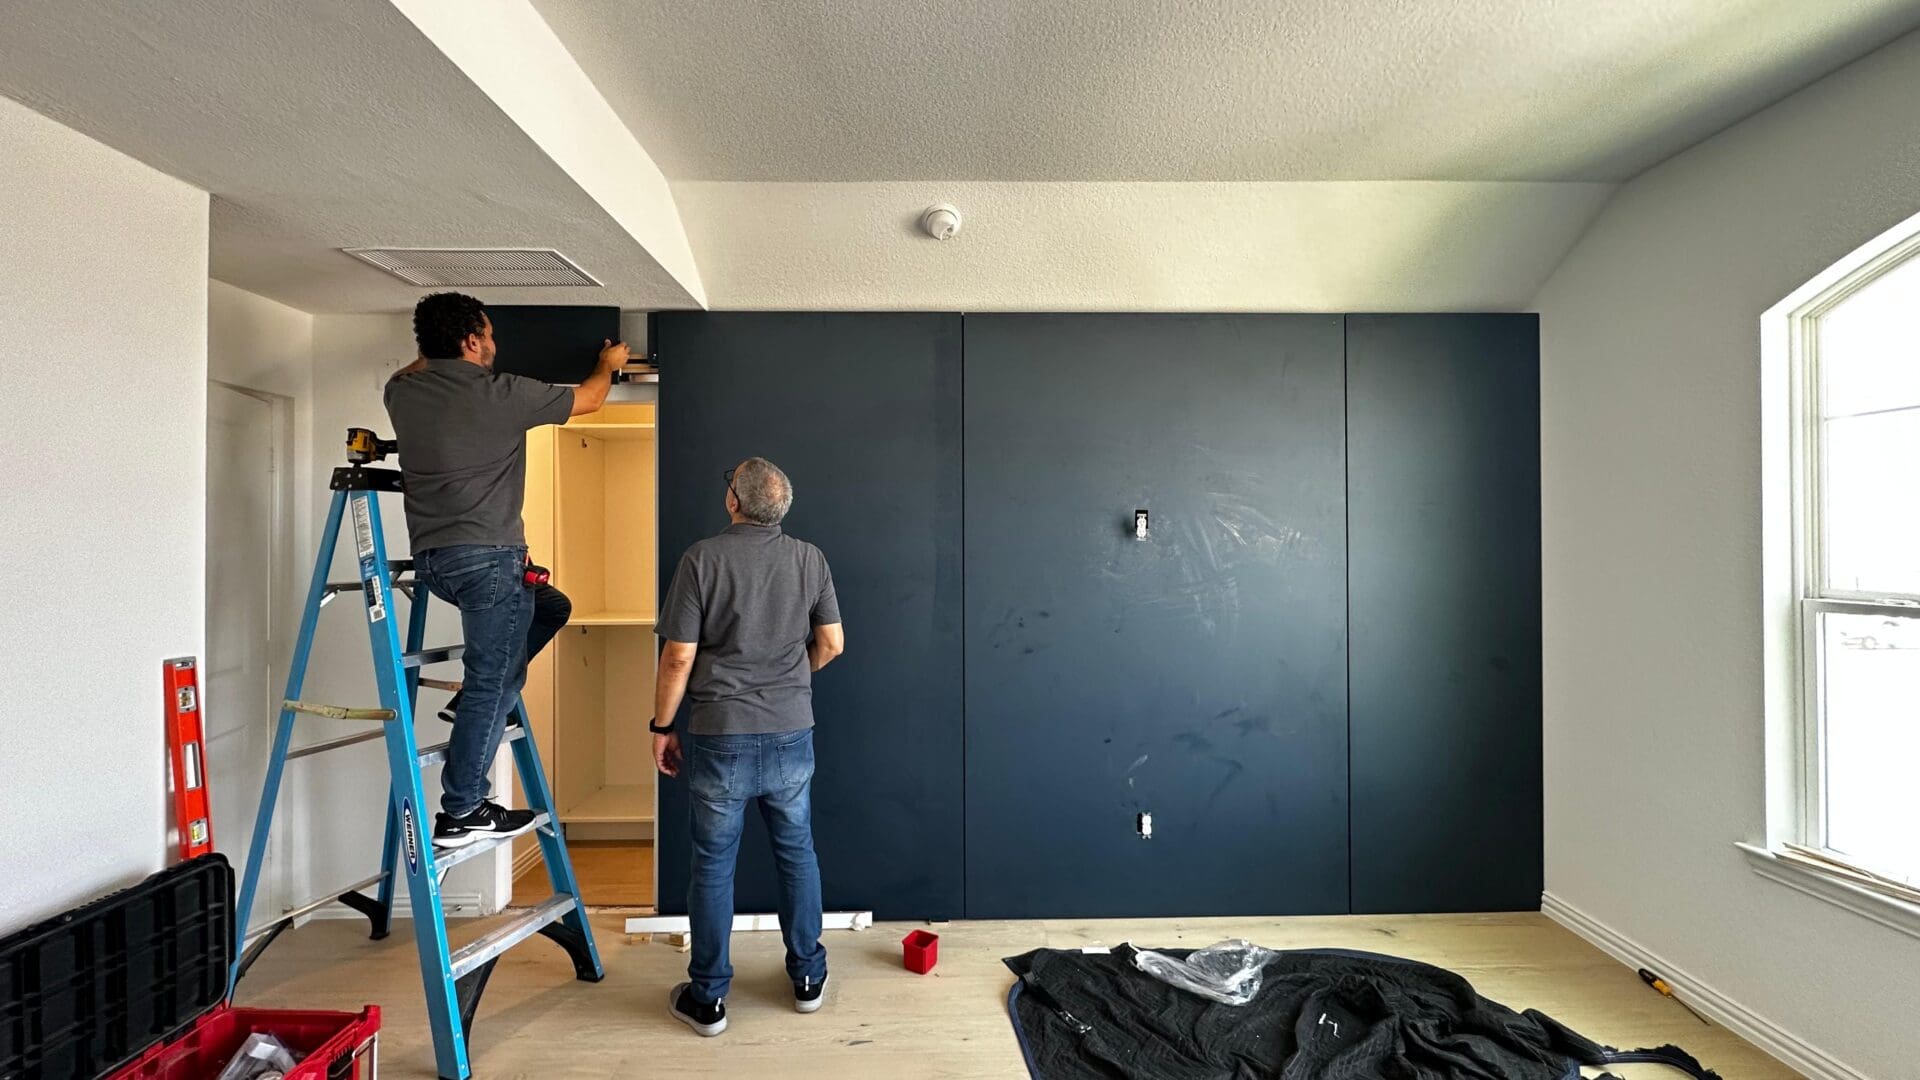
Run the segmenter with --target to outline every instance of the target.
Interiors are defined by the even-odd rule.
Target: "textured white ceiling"
[[[670,0],[8,0],[0,17],[0,93],[213,193],[211,263],[215,277],[312,312],[392,311],[408,307],[419,291],[337,252],[352,245],[558,247],[607,284],[605,289],[479,290],[489,302],[608,303],[628,307],[1239,310],[1475,310],[1524,305],[1607,195],[1607,182],[1630,174],[1919,23],[1920,0],[982,0],[784,0],[693,4]],[[969,216],[961,238],[943,246],[908,227],[928,202],[953,199]]]
[[[696,298],[388,0],[299,0],[120,2],[109,0],[8,0],[0,17],[0,93],[213,194],[210,267],[214,277],[314,313],[410,308],[420,291],[338,252],[349,246],[548,246],[560,249],[606,284],[606,288],[475,290],[489,301],[616,304],[630,307],[693,306]]]
[[[789,0],[761,3],[666,0],[534,0],[534,4],[671,179],[791,181],[958,180],[1616,180],[1628,177],[1920,23],[1916,0],[1185,0]]]
[[[711,303],[716,308],[783,309],[1289,311],[1495,311],[1522,308],[1606,200],[1613,185],[1595,183],[1491,182],[1067,183],[973,182],[843,184],[682,182],[675,189]],[[960,236],[942,243],[917,230],[918,215],[935,198],[957,201],[966,216]]]

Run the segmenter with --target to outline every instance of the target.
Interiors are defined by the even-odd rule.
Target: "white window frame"
[[[1845,871],[1846,859],[1825,851],[1824,736],[1817,668],[1821,661],[1820,616],[1828,612],[1904,618],[1920,617],[1920,594],[1878,594],[1824,588],[1825,536],[1818,497],[1824,451],[1818,352],[1820,318],[1892,268],[1920,256],[1920,215],[1916,215],[1843,258],[1769,310],[1762,321],[1763,556],[1766,581],[1765,626],[1768,810],[1765,842],[1739,844],[1759,874],[1920,937],[1920,902],[1863,886]],[[1830,870],[1790,856],[1793,847],[1815,849],[1841,865]]]

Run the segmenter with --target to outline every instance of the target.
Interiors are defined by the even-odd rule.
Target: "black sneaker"
[[[711,1003],[702,1003],[693,997],[690,981],[674,985],[669,994],[670,1013],[702,1037],[715,1037],[728,1027],[724,999]]]
[[[492,837],[512,837],[528,832],[533,826],[536,815],[532,810],[509,810],[488,800],[469,814],[456,818],[444,812],[437,814],[432,844],[441,848],[455,848]]]
[[[455,723],[457,718],[457,710],[463,691],[456,691],[440,709],[437,714],[439,719],[450,724]],[[519,719],[517,711],[510,711],[505,725],[509,727],[519,724]]]
[[[818,1011],[824,1003],[824,988],[826,977],[824,976],[817,980],[806,978],[800,983],[794,984],[794,1005],[797,1012],[810,1013]]]

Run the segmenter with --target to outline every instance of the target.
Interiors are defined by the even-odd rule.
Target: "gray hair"
[[[765,458],[751,457],[738,466],[733,479],[733,489],[741,514],[751,522],[764,526],[778,525],[789,511],[793,498],[792,484],[784,472]]]

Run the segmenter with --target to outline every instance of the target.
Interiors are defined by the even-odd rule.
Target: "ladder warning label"
[[[384,590],[378,587],[364,587],[372,583],[367,580],[374,567],[375,547],[369,512],[368,497],[355,497],[352,501],[352,515],[356,549],[359,560],[369,622],[375,624],[385,620],[387,613],[383,597]]]
[[[374,555],[374,544],[370,520],[365,497],[353,499],[353,521],[357,554],[361,560],[371,559]]]

